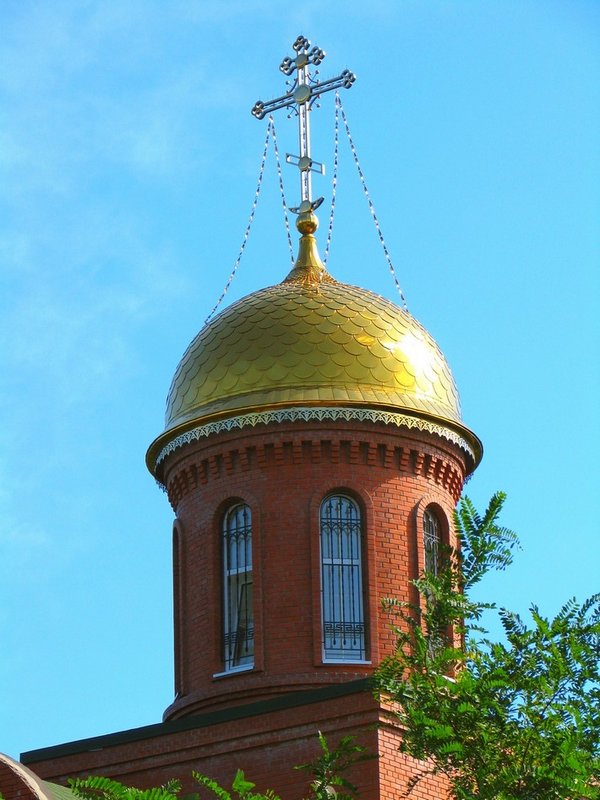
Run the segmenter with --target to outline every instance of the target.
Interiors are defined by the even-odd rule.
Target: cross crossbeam
[[[289,77],[296,73],[289,91],[285,94],[266,102],[260,100],[256,102],[251,112],[257,119],[263,119],[266,115],[282,108],[293,108],[299,118],[299,156],[286,155],[287,162],[298,166],[301,178],[301,203],[298,209],[290,209],[298,213],[314,210],[323,199],[312,202],[311,172],[316,171],[324,174],[325,170],[323,165],[311,159],[310,124],[309,113],[315,100],[325,93],[342,88],[350,88],[355,80],[355,75],[346,68],[339,76],[323,81],[319,81],[312,77],[309,70],[310,65],[318,66],[326,56],[325,52],[317,47],[311,47],[311,41],[300,35],[292,45],[297,57],[284,57],[279,70]]]

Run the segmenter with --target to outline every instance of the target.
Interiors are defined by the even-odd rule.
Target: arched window
[[[440,525],[438,517],[432,508],[428,507],[424,512],[423,516],[424,560],[425,571],[437,576],[440,568],[441,550],[441,542]]]
[[[244,504],[237,504],[228,510],[224,516],[222,529],[223,543],[223,624],[224,666],[226,672],[253,665],[254,649],[253,582],[252,567],[252,532],[250,508]]]
[[[333,495],[326,498],[321,505],[320,518],[321,584],[323,645],[323,657],[325,661],[364,661],[366,656],[362,564],[362,530],[360,510],[353,500],[343,495]]]

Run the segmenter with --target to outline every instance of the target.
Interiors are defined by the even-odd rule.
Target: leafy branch
[[[462,499],[454,519],[460,547],[448,550],[437,574],[425,572],[414,582],[419,594],[419,605],[388,601],[385,606],[392,614],[397,643],[394,654],[383,662],[375,675],[379,698],[392,700],[404,732],[400,750],[432,765],[428,771],[416,775],[407,788],[409,794],[426,774],[445,774],[457,800],[538,800],[600,797],[600,595],[579,604],[573,599],[564,604],[554,619],[545,618],[536,606],[531,606],[529,623],[504,608],[499,613],[506,641],[492,642],[480,624],[483,612],[496,606],[471,600],[468,592],[491,570],[504,570],[511,562],[518,540],[514,533],[497,522],[506,496],[498,492],[491,500],[484,515],[479,515],[468,498]]]

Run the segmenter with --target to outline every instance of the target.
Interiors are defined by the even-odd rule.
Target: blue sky
[[[217,300],[235,261],[252,203],[266,126],[248,113],[256,100],[274,97],[285,89],[278,66],[300,32],[327,51],[321,78],[352,68],[358,81],[342,98],[376,210],[410,309],[436,338],[451,364],[461,394],[465,422],[484,440],[485,458],[466,490],[481,508],[496,488],[509,493],[503,522],[520,532],[523,547],[510,571],[489,581],[481,591],[522,612],[534,601],[550,614],[572,595],[582,598],[599,589],[598,464],[600,193],[600,6],[591,0],[436,0],[304,3],[210,0],[55,0],[51,3],[8,0],[0,7],[0,94],[1,391],[0,396],[0,750],[17,757],[21,751],[156,722],[172,699],[171,509],[144,467],[145,448],[162,430],[164,401],[179,358]],[[346,143],[341,140],[337,212],[329,268],[335,277],[398,300]],[[273,160],[270,156],[251,238],[226,302],[283,278],[290,264]],[[312,118],[315,158],[328,164],[329,176],[314,179],[315,194],[324,194],[320,243],[324,251],[333,151],[333,97],[330,93]],[[296,125],[280,111],[276,123],[281,152],[297,152]],[[288,203],[295,206],[300,192],[295,168],[283,169]]]

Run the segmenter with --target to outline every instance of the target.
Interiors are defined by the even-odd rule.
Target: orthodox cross
[[[299,167],[301,178],[301,203],[299,208],[289,209],[295,213],[303,213],[312,211],[320,205],[323,197],[313,202],[311,194],[311,172],[325,173],[324,165],[313,161],[310,154],[310,128],[309,113],[313,104],[323,93],[340,88],[350,88],[355,80],[355,75],[346,69],[337,77],[323,81],[316,81],[310,74],[308,65],[318,66],[326,56],[325,52],[317,47],[311,47],[311,41],[300,35],[293,44],[296,58],[284,57],[279,69],[287,76],[297,73],[289,90],[286,94],[267,102],[257,101],[250,112],[258,119],[262,119],[268,114],[281,108],[294,107],[299,120],[299,156],[286,155],[286,161]]]

